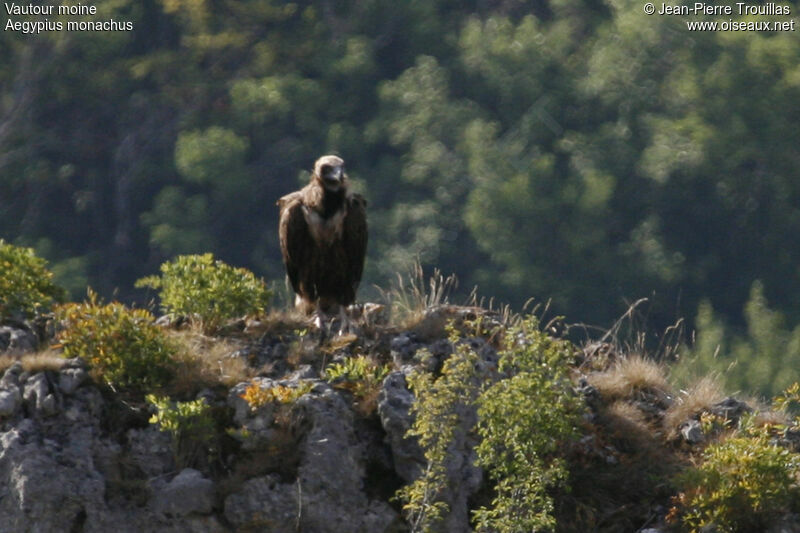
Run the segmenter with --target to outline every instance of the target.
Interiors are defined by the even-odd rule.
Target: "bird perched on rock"
[[[322,330],[330,315],[338,312],[341,319],[340,333],[349,327],[345,309],[353,303],[363,270],[368,236],[366,214],[366,201],[362,196],[349,190],[348,179],[344,169],[344,161],[336,155],[326,155],[316,161],[309,184],[297,191],[282,197],[277,203],[280,209],[279,236],[284,265],[296,296],[295,305],[306,314],[314,314],[314,324]]]

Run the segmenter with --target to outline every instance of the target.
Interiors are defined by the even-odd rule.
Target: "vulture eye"
[[[321,168],[321,173],[324,175],[330,173],[331,169],[332,168],[328,165],[323,165]]]

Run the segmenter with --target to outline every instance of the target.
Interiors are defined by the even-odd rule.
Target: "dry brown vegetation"
[[[254,370],[249,367],[246,360],[236,355],[236,351],[244,344],[239,340],[227,338],[210,338],[193,329],[180,331],[173,331],[168,335],[176,342],[178,349],[175,357],[175,378],[170,387],[171,391],[180,396],[195,393],[200,389],[220,385],[231,386],[248,379],[254,375]]]
[[[439,306],[449,304],[449,297],[451,293],[457,286],[457,280],[454,275],[444,276],[437,268],[427,282],[420,264],[417,262],[406,277],[399,274],[388,291],[379,289],[390,311],[390,320],[392,324],[401,329],[411,329],[422,320],[429,309]]]
[[[725,398],[718,378],[712,375],[702,378],[688,389],[679,393],[665,415],[664,420],[664,426],[670,439],[675,437],[681,423],[706,411],[714,404]]]
[[[611,400],[629,397],[637,391],[646,391],[668,395],[671,389],[666,377],[666,371],[663,365],[638,355],[634,355],[620,359],[614,363],[605,371],[592,374],[588,379],[590,384],[596,388],[605,399]]]
[[[0,356],[0,375],[13,364],[18,360],[21,364],[24,371],[32,373],[47,371],[59,371],[67,361],[55,350],[48,349],[40,352],[24,354],[20,356],[6,355]]]

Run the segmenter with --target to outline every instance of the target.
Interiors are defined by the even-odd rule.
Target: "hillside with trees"
[[[275,200],[305,182],[314,159],[325,152],[342,154],[355,185],[369,200],[370,244],[362,299],[370,299],[416,263],[457,275],[464,295],[477,285],[480,293],[520,308],[530,297],[574,321],[608,327],[636,300],[647,297],[648,327],[659,333],[682,318],[696,358],[713,366],[718,345],[725,369],[731,360],[778,358],[760,381],[735,380],[735,386],[767,394],[776,392],[770,380],[800,356],[798,324],[800,203],[798,123],[800,112],[800,43],[793,32],[688,32],[685,17],[646,16],[639,2],[579,0],[419,1],[397,3],[378,1],[95,0],[96,19],[132,21],[133,31],[0,33],[0,217],[0,238],[32,248],[49,260],[57,280],[75,299],[83,296],[87,284],[104,296],[142,304],[152,297],[132,284],[179,254],[211,252],[231,264],[246,267],[282,288]]]

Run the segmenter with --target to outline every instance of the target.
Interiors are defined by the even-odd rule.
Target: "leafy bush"
[[[795,416],[787,427],[785,424],[756,426],[753,415],[740,421],[740,427],[730,438],[710,444],[704,452],[699,466],[691,468],[680,476],[678,481],[682,488],[668,517],[671,522],[680,523],[692,532],[706,531],[711,526],[716,532],[765,531],[786,513],[800,511],[800,487],[797,480],[800,475],[800,455],[780,445],[779,430],[797,430],[800,426],[800,417]],[[795,383],[772,400],[775,409],[786,411],[800,402],[800,384]]]
[[[453,454],[453,450],[465,436],[464,431],[471,432],[471,427],[464,427],[480,391],[480,381],[477,371],[479,360],[478,354],[463,343],[458,343],[458,335],[451,327],[450,338],[456,347],[455,352],[445,362],[439,377],[419,368],[407,377],[408,383],[417,398],[410,409],[416,419],[407,433],[407,437],[418,438],[426,460],[426,468],[416,480],[398,491],[397,496],[403,503],[403,509],[413,532],[433,531],[449,510],[449,506],[441,497],[448,484],[447,461]]]
[[[175,350],[160,328],[154,324],[152,314],[145,310],[128,308],[117,302],[101,305],[95,293],[90,292],[88,301],[81,304],[67,304],[57,309],[57,316],[64,326],[57,336],[65,358],[81,357],[111,386],[131,387],[144,390],[165,385],[172,377],[172,356]]]
[[[150,287],[158,289],[162,307],[165,312],[186,315],[199,322],[206,333],[214,333],[225,320],[248,314],[257,314],[263,312],[268,304],[271,294],[264,281],[245,269],[232,267],[220,260],[214,260],[213,255],[209,253],[201,255],[191,255],[179,256],[172,261],[161,265],[161,277],[151,276],[136,281],[136,287]]]
[[[53,274],[46,269],[46,261],[36,256],[33,249],[14,246],[0,239],[0,319],[11,318],[30,318],[42,310],[50,308],[53,304],[61,301],[64,296],[64,291],[52,282]]]
[[[499,363],[499,371],[508,377],[493,384],[478,397],[478,432],[482,440],[477,448],[478,464],[484,467],[495,482],[496,494],[490,509],[482,508],[474,513],[478,531],[511,532],[553,530],[556,524],[552,514],[554,506],[548,490],[564,483],[569,473],[556,453],[562,444],[576,435],[580,402],[571,391],[567,367],[574,358],[573,347],[569,342],[554,339],[539,330],[537,320],[530,316],[519,326],[508,331]]]
[[[709,445],[702,456],[702,463],[686,472],[680,479],[683,491],[678,497],[669,517],[671,521],[681,523],[691,532],[704,531],[713,524],[720,532],[765,531],[775,519],[792,510],[800,496],[797,484],[797,477],[800,472],[800,456],[774,443],[766,430],[755,433],[740,435]]]
[[[338,388],[350,390],[359,401],[360,410],[365,414],[375,407],[378,393],[383,380],[390,371],[390,365],[379,365],[364,355],[346,358],[343,362],[329,365],[325,370],[325,379]]]
[[[455,445],[463,445],[467,435],[477,434],[479,442],[476,449],[479,465],[484,467],[495,484],[492,508],[480,508],[473,513],[476,530],[505,532],[553,530],[553,502],[547,491],[565,482],[567,471],[557,452],[562,444],[576,434],[580,403],[573,393],[568,376],[568,366],[574,356],[571,343],[553,339],[541,332],[536,317],[527,317],[517,326],[507,331],[495,379],[486,379],[494,375],[468,343],[459,342],[458,334],[451,328],[451,338],[456,352],[445,362],[440,377],[419,369],[409,376],[409,383],[417,398],[412,408],[416,420],[407,435],[418,438],[427,460],[426,469],[418,479],[398,492],[413,531],[432,531],[449,510],[441,495],[448,483],[446,463]],[[478,422],[469,427],[476,409]]]
[[[151,416],[149,422],[158,426],[161,431],[169,433],[172,439],[173,452],[179,468],[200,466],[205,461],[209,460],[217,450],[218,438],[216,430],[216,425],[211,413],[211,408],[204,398],[186,402],[172,402],[168,397],[159,397],[151,394],[146,396],[146,400],[156,408],[156,413]]]

